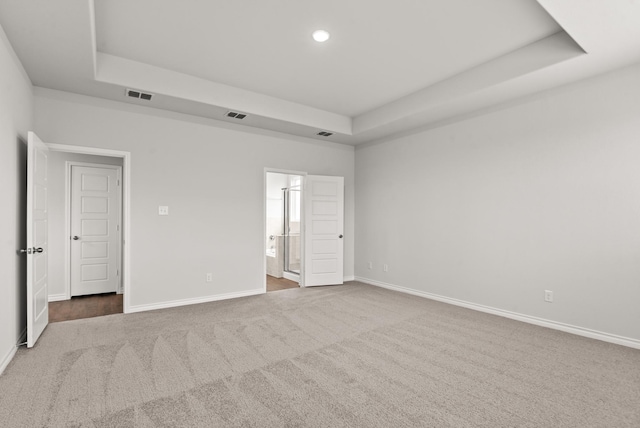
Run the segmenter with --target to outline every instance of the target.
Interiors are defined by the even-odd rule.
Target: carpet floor
[[[122,314],[50,324],[33,350],[21,348],[0,378],[0,425],[8,427],[494,427],[640,427],[640,351],[556,331],[354,282],[343,286],[292,289],[245,298],[132,314]]]

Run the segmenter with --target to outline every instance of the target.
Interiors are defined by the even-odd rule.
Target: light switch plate
[[[161,215],[169,215],[169,207],[167,206],[159,206],[158,210],[158,214]]]

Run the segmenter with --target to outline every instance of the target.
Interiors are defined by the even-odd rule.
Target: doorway
[[[264,258],[265,290],[270,291],[269,287],[270,277],[284,279],[305,287],[343,284],[344,224],[344,177],[312,175],[301,172],[271,170],[265,168],[264,218],[265,222],[264,248],[266,253]]]
[[[125,207],[126,179],[124,172],[125,158],[97,149],[50,145],[50,165],[48,173],[51,190],[50,195],[50,216],[49,305],[49,318],[52,322],[99,316],[126,312],[124,247],[124,234],[126,230],[126,217],[122,214]]]
[[[93,155],[114,158],[119,162],[122,169],[121,194],[122,219],[120,236],[122,249],[121,260],[122,264],[120,290],[123,295],[122,311],[129,312],[130,278],[130,252],[128,248],[130,240],[129,222],[130,214],[130,185],[129,181],[131,166],[129,152],[58,144],[46,144],[33,131],[29,131],[27,141],[26,220],[26,240],[27,248],[20,249],[20,253],[27,255],[26,290],[26,309],[27,314],[26,342],[27,348],[32,348],[49,322],[49,302],[70,299],[70,267],[69,259],[71,238],[68,213],[70,204],[69,175],[63,167],[57,169],[62,175],[56,177],[54,165],[49,161],[54,152],[62,152],[70,156]],[[58,269],[57,276],[52,274],[51,269]],[[60,223],[55,222],[57,212]],[[57,232],[59,239],[52,239]]]
[[[266,172],[266,216],[265,220],[266,228],[266,291],[272,291],[300,287],[300,277],[302,266],[302,231],[301,227],[302,211],[302,175],[298,173]]]

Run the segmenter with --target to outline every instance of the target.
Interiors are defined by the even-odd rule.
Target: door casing
[[[123,296],[123,313],[130,313],[132,288],[131,279],[131,250],[132,246],[130,225],[131,201],[130,197],[131,193],[131,152],[80,146],[58,144],[47,144],[50,150],[73,153],[103,156],[114,157],[123,159],[122,170],[122,180],[121,213],[122,217],[121,226],[121,285]],[[65,262],[65,282],[70,294],[70,264]],[[70,255],[70,242],[67,238],[65,241],[65,254]],[[65,236],[70,236],[70,222],[66,220],[66,225]],[[69,184],[66,186],[67,198],[70,198]],[[71,199],[67,199],[65,203],[68,208]]]

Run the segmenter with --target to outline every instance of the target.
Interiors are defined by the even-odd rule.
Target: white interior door
[[[343,257],[344,247],[343,243],[344,207],[344,177],[314,176],[308,175],[305,180],[303,196],[304,202],[305,251],[304,256],[304,286],[334,285],[343,283]]]
[[[48,150],[46,146],[33,132],[29,132],[27,146],[27,249],[21,250],[27,254],[27,347],[33,347],[48,323],[48,222],[47,199],[47,172]]]
[[[120,202],[119,169],[71,165],[71,295],[75,296],[101,293],[116,292],[119,286]]]

